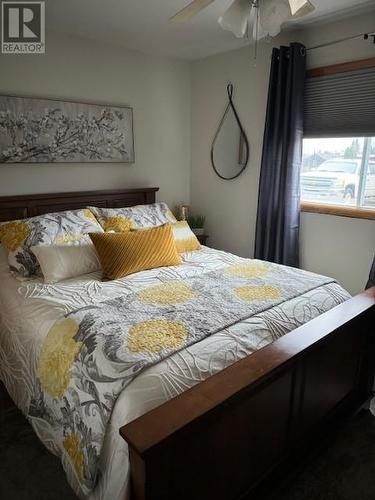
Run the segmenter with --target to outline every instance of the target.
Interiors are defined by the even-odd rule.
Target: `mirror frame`
[[[234,105],[233,98],[233,90],[234,88],[232,83],[228,83],[227,88],[228,100],[229,100],[212,142],[211,149],[211,163],[214,170],[218,177],[224,180],[232,180],[240,176],[247,166],[249,161],[250,151],[249,142],[237,112]],[[231,108],[233,112],[237,122],[240,129],[240,133],[244,140],[246,149],[246,156],[245,161],[241,170],[235,175],[231,177],[225,177],[219,173],[215,164],[214,159],[214,149],[216,141],[222,127],[224,121],[230,109]]]

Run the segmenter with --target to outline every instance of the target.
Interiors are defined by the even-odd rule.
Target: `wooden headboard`
[[[75,192],[67,193],[33,194],[29,195],[0,197],[0,222],[26,218],[47,213],[84,208],[90,205],[93,206],[115,208],[131,206],[141,204],[150,204],[155,202],[155,194],[159,189],[157,186],[152,188],[144,188]]]

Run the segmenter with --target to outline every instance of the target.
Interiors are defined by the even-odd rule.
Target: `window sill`
[[[364,219],[375,220],[375,209],[361,208],[355,207],[327,204],[308,202],[301,202],[301,211],[306,212],[340,216]]]

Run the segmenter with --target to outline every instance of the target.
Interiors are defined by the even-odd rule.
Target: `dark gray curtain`
[[[299,267],[299,243],[300,201],[299,180],[302,151],[305,68],[305,47],[298,43],[292,43],[289,48],[283,46],[279,49],[273,49],[271,67],[260,177],[256,231],[255,252],[255,258],[292,266]]]
[[[375,255],[374,258],[370,273],[369,278],[369,280],[366,286],[366,290],[367,289],[374,286],[375,288]]]

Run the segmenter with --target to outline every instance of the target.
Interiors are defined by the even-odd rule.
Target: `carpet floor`
[[[375,500],[375,404],[372,412],[362,412],[351,419],[348,423],[338,430],[337,434],[324,449],[317,454],[289,481],[278,488],[270,498],[280,500]],[[37,439],[30,425],[5,394],[0,395],[0,500],[77,500],[66,481],[63,470],[58,459],[49,453]]]

